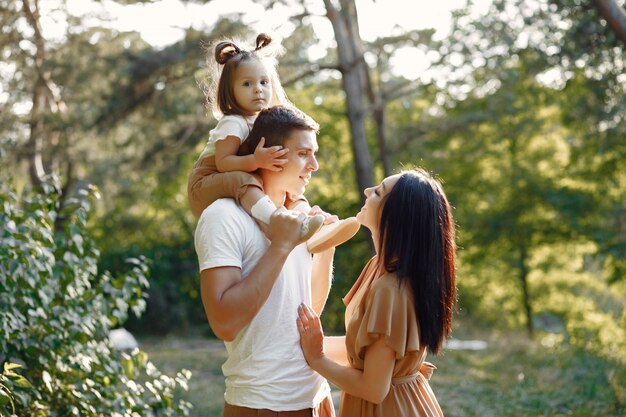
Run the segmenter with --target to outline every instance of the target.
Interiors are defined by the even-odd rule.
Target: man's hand
[[[288,158],[282,158],[289,152],[289,148],[284,148],[280,146],[275,146],[267,148],[264,148],[265,139],[261,138],[254,151],[254,157],[258,168],[266,169],[272,171],[282,171],[284,165],[288,162]]]

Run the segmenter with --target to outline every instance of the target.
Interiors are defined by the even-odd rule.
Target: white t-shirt
[[[253,126],[256,116],[251,116],[245,117],[238,115],[226,115],[221,118],[214,129],[209,132],[209,139],[208,139],[204,149],[197,160],[200,160],[209,156],[215,155],[215,143],[220,140],[222,140],[228,136],[234,136],[240,138],[240,144],[246,140]]]
[[[311,304],[311,273],[312,259],[304,243],[294,249],[288,257],[267,300],[250,324],[240,332],[232,342],[224,342],[229,356],[221,368],[226,379],[225,399],[228,404],[252,408],[265,408],[277,411],[285,411],[316,407],[330,392],[328,382],[306,364],[299,342],[299,334],[296,327],[297,307],[302,302]],[[245,279],[267,249],[269,242],[251,217],[231,199],[219,199],[204,210],[199,220],[195,234],[195,245],[201,271],[213,267],[232,266],[240,268]]]

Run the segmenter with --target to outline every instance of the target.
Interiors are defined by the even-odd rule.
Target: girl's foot
[[[308,241],[320,228],[325,220],[325,217],[322,215],[317,215],[313,216],[308,216],[303,220],[301,228],[301,234],[300,236],[302,240]]]
[[[341,244],[352,238],[358,231],[360,227],[360,223],[356,219],[356,217],[352,217],[342,220],[322,226],[307,242],[307,246],[310,253],[318,253]]]

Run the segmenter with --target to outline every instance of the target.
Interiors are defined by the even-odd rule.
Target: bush
[[[107,272],[98,273],[97,263],[99,252],[85,232],[86,221],[96,190],[88,189],[61,204],[56,186],[46,184],[40,193],[18,199],[11,184],[0,181],[0,222],[3,226],[0,238],[0,364],[17,363],[24,367],[21,376],[33,386],[20,388],[8,383],[1,387],[11,401],[0,405],[0,414],[7,412],[23,416],[171,416],[188,415],[190,405],[173,397],[176,387],[186,388],[190,373],[184,369],[173,378],[163,374],[148,360],[147,354],[136,349],[129,354],[114,350],[107,337],[110,329],[125,322],[129,309],[138,315],[145,309],[144,292],[148,285],[146,263],[140,258],[130,260],[128,272],[114,276]]]

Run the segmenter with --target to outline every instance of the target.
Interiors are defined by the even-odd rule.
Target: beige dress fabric
[[[435,367],[424,360],[426,356],[426,347],[420,346],[418,324],[416,319],[411,291],[407,286],[399,286],[395,275],[387,272],[378,265],[378,260],[375,256],[366,265],[357,281],[344,299],[346,307],[346,343],[348,359],[352,367],[363,370],[366,348],[383,336],[385,341],[396,353],[396,359],[393,371],[390,391],[381,404],[375,404],[342,392],[340,402],[339,417],[406,417],[410,416],[431,417],[444,417],[428,381]]]

